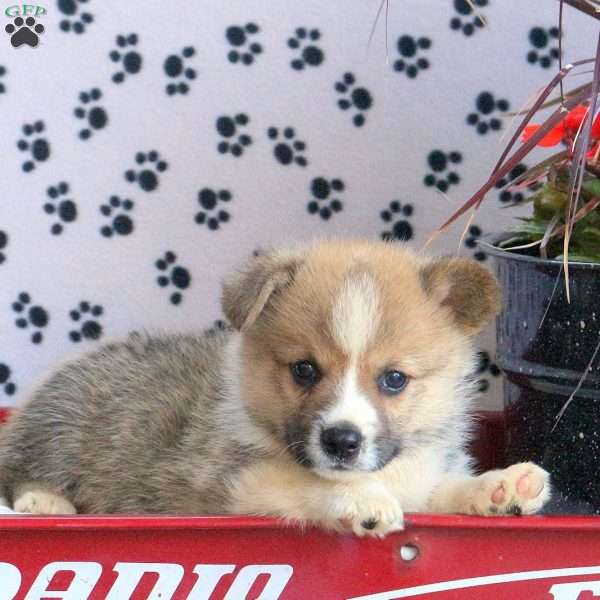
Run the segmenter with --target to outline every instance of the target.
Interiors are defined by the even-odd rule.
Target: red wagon
[[[406,530],[381,540],[362,539],[288,527],[270,519],[240,517],[170,517],[84,516],[53,518],[29,516],[8,516],[0,519],[0,600],[83,599],[224,600],[392,600],[402,598],[445,599],[530,599],[587,600],[600,596],[600,519],[589,517],[506,517],[490,518],[430,515],[408,515]],[[500,462],[503,435],[501,416],[488,414],[481,424],[481,434],[475,448],[482,466],[489,469]]]

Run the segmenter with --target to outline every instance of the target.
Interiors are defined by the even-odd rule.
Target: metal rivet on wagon
[[[412,561],[417,558],[419,554],[419,550],[417,546],[413,544],[405,544],[400,547],[399,551],[401,559],[407,562]]]

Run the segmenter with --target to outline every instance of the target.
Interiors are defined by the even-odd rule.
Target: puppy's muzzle
[[[357,429],[348,424],[343,423],[338,425],[324,429],[321,433],[320,440],[321,447],[326,455],[342,463],[350,463],[354,461],[360,452],[363,439],[362,433]]]

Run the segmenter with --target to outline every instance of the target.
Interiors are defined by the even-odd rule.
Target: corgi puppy
[[[134,334],[121,343],[110,343],[56,371],[34,394],[25,407],[14,414],[0,436],[0,491],[17,511],[42,514],[93,513],[246,514],[276,516],[294,522],[365,535],[383,535],[403,527],[403,511],[495,515],[538,512],[550,496],[549,474],[534,464],[524,463],[474,476],[467,451],[475,364],[474,337],[500,310],[499,287],[490,272],[469,258],[428,259],[393,243],[337,239],[255,256],[223,285],[222,306],[233,329],[193,335],[145,336]]]

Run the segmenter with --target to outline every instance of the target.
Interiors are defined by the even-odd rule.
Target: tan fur
[[[517,506],[523,513],[539,509],[548,496],[547,476],[536,465],[473,477],[464,449],[469,439],[469,408],[473,396],[474,336],[499,310],[499,290],[491,273],[467,258],[433,260],[389,243],[341,240],[279,250],[252,259],[223,285],[223,310],[237,331],[205,333],[199,336],[134,337],[119,344],[111,344],[59,370],[39,388],[22,414],[13,417],[0,441],[0,492],[14,505],[41,512],[74,507],[80,512],[246,513],[272,515],[337,530],[348,528],[359,534],[383,535],[402,526],[403,511],[452,511],[502,514]],[[360,433],[358,452],[345,462],[325,449],[322,431],[349,426]],[[306,387],[294,379],[292,366],[299,361],[311,361],[319,370],[317,382]],[[386,393],[380,379],[391,370],[403,372],[409,381],[400,393]],[[61,506],[49,494],[65,498]]]

